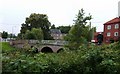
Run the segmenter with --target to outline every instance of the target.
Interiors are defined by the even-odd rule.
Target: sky
[[[29,17],[30,14],[33,13],[47,14],[48,18],[48,20],[52,23],[50,24],[55,24],[56,28],[58,26],[62,26],[73,25],[75,18],[78,13],[78,11],[82,8],[83,8],[86,14],[86,17],[89,13],[91,14],[93,19],[91,21],[92,26],[96,27],[98,32],[100,31],[101,33],[103,30],[103,24],[108,21],[116,17],[118,17],[118,3],[120,0],[0,0],[0,32],[5,31],[9,32],[7,33],[12,33],[17,35],[20,31],[21,27],[21,24],[25,22],[25,18],[28,17]]]

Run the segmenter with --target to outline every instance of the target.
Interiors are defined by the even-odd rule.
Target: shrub
[[[3,61],[2,59],[3,65],[3,72],[18,72],[22,73],[31,72],[36,72],[42,74],[69,74],[67,73],[74,74],[102,74],[100,73],[107,74],[119,74],[120,72],[120,50],[116,48],[116,47],[120,46],[119,45],[115,43],[115,46],[114,44],[108,45],[98,46],[94,46],[94,45],[87,48],[84,46],[79,47],[79,49],[77,50],[66,50],[60,53],[41,53],[34,54],[26,53],[25,51],[21,50],[17,50],[7,51],[3,52]],[[116,49],[111,49],[115,47]]]

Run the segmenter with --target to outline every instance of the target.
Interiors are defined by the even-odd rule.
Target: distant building
[[[104,30],[105,31],[101,32],[103,36],[103,42],[105,43],[109,43],[107,44],[120,40],[120,0],[118,3],[118,17],[115,18],[105,23],[104,24]],[[91,41],[95,43],[99,42],[97,40],[97,36],[98,36],[100,32],[96,32],[95,34],[94,32],[94,39],[92,40]]]
[[[118,41],[120,38],[120,17],[117,17],[109,21],[104,24],[104,28],[103,39],[104,43],[111,43],[111,41]]]
[[[52,39],[59,40],[63,39],[63,37],[67,34],[62,34],[60,30],[58,29],[52,29],[50,30],[51,36],[54,38]]]
[[[91,42],[97,43],[98,41],[97,37],[98,37],[99,34],[103,35],[103,32],[95,32],[94,35],[94,37],[92,41]]]

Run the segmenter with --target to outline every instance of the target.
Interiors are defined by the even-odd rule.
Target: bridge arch
[[[41,50],[41,52],[45,52],[45,53],[49,52],[53,52],[52,48],[51,48],[47,46],[45,48],[44,46]]]
[[[58,53],[62,50],[64,50],[62,48],[64,47],[62,46],[50,45],[43,45],[40,47],[38,47],[38,51],[43,52],[54,52]]]
[[[63,48],[61,48],[57,50],[57,53],[61,52],[62,50],[63,52]]]

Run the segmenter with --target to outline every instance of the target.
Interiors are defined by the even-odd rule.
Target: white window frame
[[[119,28],[119,24],[115,24],[115,29],[118,29]]]
[[[107,28],[109,31],[111,29],[111,25],[108,25]]]
[[[114,36],[118,36],[119,33],[118,32],[114,32]]]
[[[110,31],[109,33],[108,31],[107,36],[110,37],[111,35]]]

